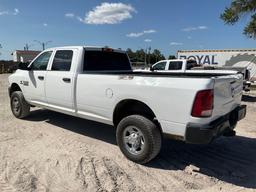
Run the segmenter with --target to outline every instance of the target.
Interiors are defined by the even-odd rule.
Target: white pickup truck
[[[250,79],[250,75],[249,70],[245,67],[222,67],[206,66],[198,65],[196,61],[195,60],[177,59],[173,59],[171,60],[162,60],[154,64],[150,67],[150,71],[162,71],[178,73],[188,73],[186,72],[193,73],[197,73],[218,74],[224,74],[228,75],[240,73],[243,74],[243,90],[247,91],[251,90],[249,89],[251,84],[249,80]]]
[[[171,60],[162,60],[154,64],[150,67],[150,71],[163,71],[179,73],[198,73],[217,74],[223,74],[221,75],[227,74],[225,75],[232,74],[237,74],[238,71],[229,69],[227,68],[223,69],[217,68],[219,69],[209,68],[210,69],[205,68],[200,65],[199,66],[195,60],[177,59],[173,59]]]
[[[193,67],[197,67],[199,66],[196,61],[192,60],[180,59],[174,59],[170,60],[162,60],[152,65],[150,68],[151,71],[167,71],[182,72],[186,72],[188,70],[190,71]]]
[[[40,54],[28,65],[21,65],[15,73],[9,76],[9,91],[11,108],[15,117],[24,118],[29,115],[31,106],[36,106],[83,118],[109,124],[115,126],[117,143],[124,155],[129,159],[138,163],[147,163],[157,155],[161,149],[162,135],[168,135],[175,139],[179,139],[188,143],[201,144],[207,144],[220,135],[230,136],[235,135],[234,129],[238,121],[245,117],[246,111],[246,106],[240,104],[242,93],[242,75],[238,74],[229,75],[217,74],[212,75],[201,73],[171,73],[132,71],[129,59],[126,53],[118,49],[76,46],[74,47],[63,47],[47,49]]]

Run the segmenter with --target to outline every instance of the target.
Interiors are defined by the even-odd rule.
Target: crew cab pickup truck
[[[118,49],[76,46],[74,47],[63,47],[47,49],[37,56],[28,66],[22,64],[15,73],[9,76],[9,91],[11,108],[14,116],[18,118],[24,118],[29,115],[31,106],[36,106],[75,116],[108,124],[115,126],[117,143],[124,155],[129,159],[138,163],[145,163],[156,157],[160,150],[163,135],[168,135],[172,138],[195,144],[207,144],[220,135],[232,136],[236,134],[234,129],[238,121],[244,118],[246,113],[246,106],[240,104],[242,93],[242,74],[225,75],[221,74],[187,73],[171,73],[132,71],[129,59],[125,52]]]
[[[198,65],[196,61],[194,60],[178,59],[174,59],[172,60],[162,60],[152,65],[150,68],[151,71],[165,71],[179,73],[177,72],[184,73],[188,73],[186,72],[193,73],[198,73],[219,74],[217,73],[224,74],[234,74],[239,73],[243,74],[243,90],[248,91],[250,91],[250,87],[251,83],[249,80],[250,78],[250,74],[249,70],[245,67],[241,67],[225,66],[226,67],[206,66]]]
[[[151,66],[150,69],[152,71],[160,71],[164,70],[166,71],[183,72],[187,72],[185,71],[190,70],[194,67],[198,67],[201,65],[198,65],[196,61],[192,60],[180,59],[174,59],[170,60],[163,60],[159,61]]]

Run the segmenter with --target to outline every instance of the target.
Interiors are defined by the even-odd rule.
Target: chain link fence
[[[7,73],[13,73],[16,69],[17,71],[18,66],[18,62],[8,61],[0,61],[0,74]]]

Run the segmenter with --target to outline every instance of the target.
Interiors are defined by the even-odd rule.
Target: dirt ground
[[[229,138],[221,137],[208,146],[190,145],[170,140],[165,140],[160,155],[148,165],[138,165],[126,159],[119,150],[115,140],[115,131],[112,127],[94,122],[81,119],[50,111],[35,108],[27,120],[20,120],[13,117],[9,105],[9,99],[7,91],[7,75],[0,75],[0,192],[21,191],[57,191],[61,192],[70,191],[146,191],[256,191],[256,93],[252,93],[243,98],[248,106],[248,113],[245,119],[240,122],[237,127],[237,136]]]

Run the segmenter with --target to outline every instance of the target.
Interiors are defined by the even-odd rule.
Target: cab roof
[[[80,49],[93,50],[97,51],[102,50],[111,51],[123,53],[125,53],[127,52],[123,50],[119,48],[119,49],[112,48],[107,46],[102,47],[98,46],[63,46],[61,47],[56,47],[45,49],[48,50],[53,50],[68,49]]]

